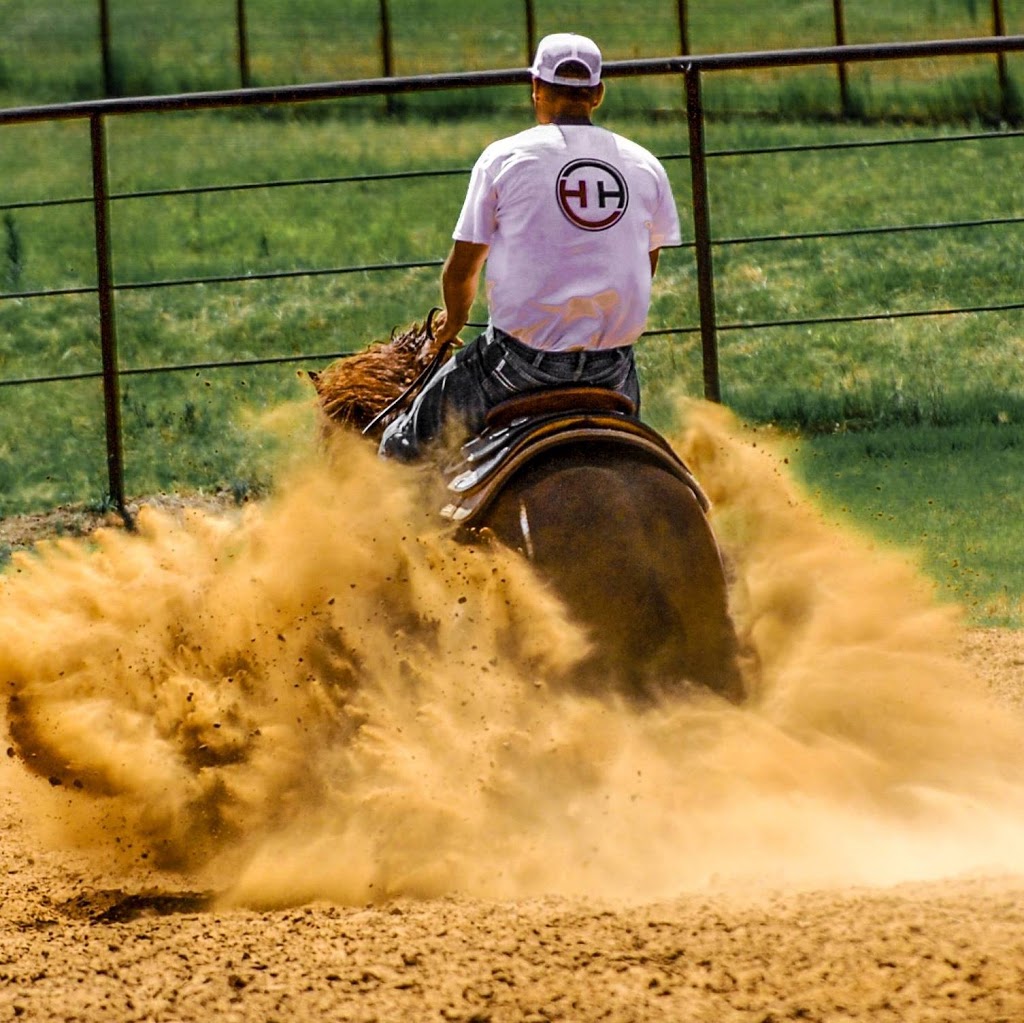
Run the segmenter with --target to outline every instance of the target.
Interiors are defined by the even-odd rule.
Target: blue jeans
[[[464,440],[482,431],[488,411],[515,394],[569,385],[609,388],[630,397],[639,412],[640,396],[633,346],[594,351],[548,352],[531,348],[499,329],[491,327],[463,347],[433,376],[409,408],[387,426],[380,442],[380,454],[410,462],[420,457],[422,447],[439,437],[452,421],[459,424]]]

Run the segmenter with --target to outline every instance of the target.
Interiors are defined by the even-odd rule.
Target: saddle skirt
[[[614,445],[635,449],[687,484],[706,513],[710,507],[710,502],[690,470],[659,433],[636,418],[632,401],[617,393],[602,388],[562,388],[514,397],[491,410],[484,430],[462,446],[460,460],[442,469],[448,501],[441,509],[442,516],[460,526],[472,526],[488,507],[511,476],[540,455],[556,447],[580,443]]]

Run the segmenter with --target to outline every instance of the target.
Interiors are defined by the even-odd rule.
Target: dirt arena
[[[402,473],[350,451],[344,471],[300,473],[282,494],[239,515],[144,513],[138,537],[108,529],[86,550],[69,540],[20,557],[0,580],[0,683],[6,687],[8,755],[0,761],[4,894],[0,915],[0,1020],[670,1020],[760,1023],[801,1020],[1016,1022],[1024,1018],[1024,634],[960,628],[955,610],[937,605],[910,562],[826,521],[794,487],[781,460],[715,410],[697,408],[676,443],[709,491],[735,579],[735,615],[752,656],[750,701],[740,709],[697,698],[684,706],[640,709],[579,698],[550,682],[570,667],[583,641],[518,561],[485,552],[453,553],[425,531]],[[355,493],[373,474],[386,499],[370,514]]]

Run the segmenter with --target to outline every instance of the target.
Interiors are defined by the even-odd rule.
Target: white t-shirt
[[[634,343],[645,328],[651,293],[649,251],[681,244],[678,216],[665,169],[648,150],[599,126],[583,124],[539,125],[488,146],[475,164],[464,205],[452,236],[457,240],[490,245],[486,267],[486,290],[491,324],[538,349],[551,350],[614,348]]]

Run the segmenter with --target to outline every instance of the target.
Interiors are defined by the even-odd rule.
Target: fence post
[[[849,117],[851,113],[851,107],[847,71],[845,63],[840,61],[836,64],[840,95],[841,112],[844,117]],[[835,45],[840,46],[846,45],[844,13],[843,0],[833,0],[833,15],[835,39]]]
[[[537,43],[535,13],[533,0],[524,0],[526,27],[526,44],[527,48],[526,63],[528,66],[532,64]]]
[[[1006,61],[1006,56],[1004,52],[998,52],[996,56],[997,64],[997,72],[1001,101],[1001,110],[1004,120],[1009,120],[1010,110],[1010,87]],[[992,0],[993,22],[993,35],[999,37],[1005,35],[1005,25],[1001,0]]]
[[[685,68],[684,75],[686,91],[695,247],[703,363],[704,396],[710,401],[721,402],[718,357],[716,317],[707,173],[700,74],[691,63]]]
[[[110,98],[113,94],[113,66],[111,48],[109,11],[108,0],[99,0],[99,26],[104,95]]]
[[[247,32],[245,0],[236,0],[237,45],[240,81],[242,88],[249,88],[251,83]]]
[[[690,52],[688,29],[688,17],[686,0],[677,0],[677,9],[680,44],[680,55],[688,55]]]
[[[90,122],[97,278],[105,417],[109,497],[117,507],[126,525],[131,528],[132,522],[125,506],[120,388],[109,229],[109,193],[107,173],[105,124],[101,114],[91,114]]]
[[[383,77],[389,78],[393,76],[393,53],[390,20],[387,0],[379,0],[380,40]],[[388,114],[394,113],[394,100],[392,94],[386,94],[385,99],[385,109]]]

